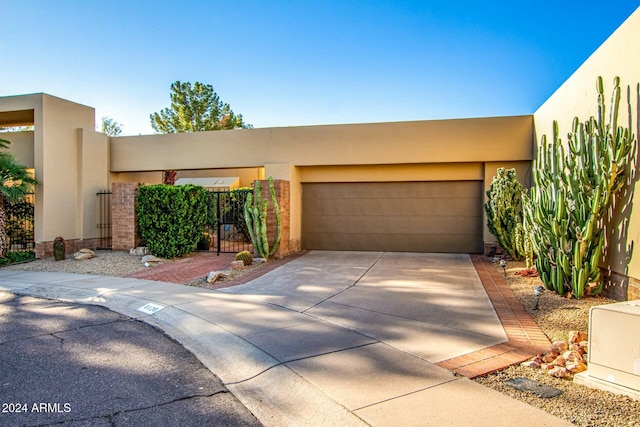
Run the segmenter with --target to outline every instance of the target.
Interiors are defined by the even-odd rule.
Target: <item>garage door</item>
[[[303,183],[302,206],[302,248],[307,249],[467,253],[482,253],[482,214],[483,190],[481,181],[440,182],[341,183]]]

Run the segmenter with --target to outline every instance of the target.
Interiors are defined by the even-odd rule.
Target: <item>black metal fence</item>
[[[253,248],[244,218],[244,207],[247,195],[253,190],[241,189],[236,190],[224,191],[213,191],[208,193],[209,205],[208,221],[209,225],[207,231],[211,240],[211,250],[221,253],[233,253],[245,250],[252,251]],[[199,250],[207,250],[206,246],[199,245]]]
[[[32,251],[35,249],[34,228],[35,194],[28,194],[26,197],[16,202],[11,203],[5,197],[4,202],[4,209],[6,222],[5,226],[8,240],[8,252],[27,251]]]
[[[99,233],[99,237],[100,241],[98,249],[112,249],[112,233],[111,202],[111,192],[105,190],[97,193],[97,197],[99,198],[99,220],[97,226]]]

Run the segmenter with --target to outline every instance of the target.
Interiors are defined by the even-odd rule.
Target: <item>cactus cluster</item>
[[[521,210],[521,197],[524,191],[516,176],[516,169],[509,169],[499,168],[496,175],[493,179],[487,192],[488,201],[484,206],[487,217],[487,224],[490,231],[497,239],[499,244],[512,259],[517,260],[527,259],[527,268],[530,268],[531,258],[530,242],[524,228]]]
[[[277,232],[276,238],[271,246],[268,241],[267,230],[268,200],[262,198],[262,188],[258,180],[255,184],[254,190],[255,198],[250,192],[247,196],[246,202],[244,206],[244,213],[245,219],[254,249],[260,256],[266,259],[273,255],[277,249],[279,245],[281,237],[281,221],[280,212],[275,193],[273,178],[269,176],[268,180],[271,199],[276,218]]]
[[[235,257],[236,262],[237,261],[242,260],[245,266],[250,266],[253,262],[253,257],[251,253],[251,252],[245,250],[245,251],[238,252]]]
[[[562,295],[570,292],[573,297],[581,298],[586,294],[597,294],[604,288],[599,266],[606,243],[604,223],[615,194],[625,183],[625,171],[635,148],[635,140],[631,130],[631,109],[629,105],[629,127],[618,126],[620,95],[619,77],[615,79],[610,114],[606,120],[603,82],[601,77],[597,79],[598,101],[598,115],[583,123],[574,118],[572,132],[568,134],[568,146],[566,152],[558,133],[558,124],[554,122],[553,141],[548,143],[545,136],[542,137],[532,171],[534,184],[529,197],[523,196],[525,223],[529,229],[539,274],[546,287]]]

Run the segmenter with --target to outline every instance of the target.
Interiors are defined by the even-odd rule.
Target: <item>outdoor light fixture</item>
[[[506,276],[506,261],[503,259],[501,259],[499,263],[501,268],[503,269],[503,272],[505,278]]]
[[[543,286],[539,285],[534,288],[534,294],[536,297],[536,302],[534,307],[533,310],[538,310],[539,308],[539,303],[540,297],[544,291],[545,289]]]

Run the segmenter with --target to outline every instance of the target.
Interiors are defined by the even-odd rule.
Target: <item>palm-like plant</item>
[[[4,209],[4,200],[6,199],[11,202],[19,200],[32,191],[34,186],[38,185],[37,179],[30,175],[26,166],[18,163],[10,152],[5,151],[12,142],[0,138],[0,258],[6,257],[8,246],[6,230],[6,215]]]

